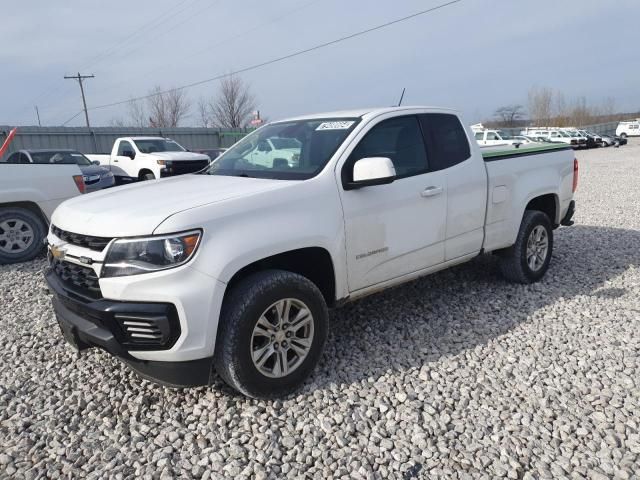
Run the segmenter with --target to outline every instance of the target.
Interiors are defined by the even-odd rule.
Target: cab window
[[[428,172],[427,156],[417,116],[403,116],[382,121],[373,127],[364,137],[352,152],[345,165],[345,169],[349,177],[353,174],[353,166],[357,160],[372,157],[385,157],[390,159],[394,165],[397,179]],[[345,180],[352,181],[350,177]]]
[[[466,133],[457,116],[452,114],[436,113],[420,114],[420,122],[430,161],[430,170],[435,171],[449,168],[466,160],[471,157],[471,152]]]

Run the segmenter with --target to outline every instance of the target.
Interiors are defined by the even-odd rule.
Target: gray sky
[[[240,75],[250,84],[263,114],[273,120],[295,114],[359,107],[384,106],[396,103],[403,87],[407,88],[404,104],[448,106],[462,110],[470,122],[489,117],[498,105],[526,102],[526,93],[532,85],[547,86],[563,91],[566,97],[586,96],[589,104],[598,104],[606,97],[613,97],[619,110],[634,111],[640,108],[640,59],[637,23],[640,18],[639,0],[535,0],[465,0],[453,6],[314,52]],[[89,107],[145,95],[154,85],[170,88],[240,69],[438,5],[445,0],[401,0],[378,2],[359,0],[247,0],[238,3],[227,0],[138,0],[132,1],[30,0],[3,4],[3,26],[0,30],[2,77],[0,124],[21,125],[36,124],[34,105],[38,104],[44,125],[59,125],[82,109],[78,82],[61,79],[65,74],[94,73],[97,77],[85,83]],[[89,112],[93,125],[108,125],[113,118],[127,118],[126,106]],[[215,94],[218,84],[214,82],[187,90],[193,102],[192,115],[184,124],[197,124],[196,99]],[[68,125],[84,125],[80,115]]]

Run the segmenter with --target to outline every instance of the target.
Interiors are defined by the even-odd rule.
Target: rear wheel
[[[30,210],[22,208],[0,208],[0,264],[6,264],[20,262],[30,260],[40,253],[43,248],[43,240],[46,235],[46,226],[40,216]]]
[[[500,269],[503,276],[513,282],[527,284],[539,281],[544,275],[548,269],[553,249],[553,232],[551,222],[548,216],[544,212],[533,210],[527,210],[524,215],[516,241],[511,247],[500,252]]]
[[[284,396],[298,389],[313,370],[321,355],[328,332],[328,312],[323,296],[316,286],[307,278],[287,271],[269,270],[252,275],[244,279],[229,292],[222,309],[214,359],[215,369],[228,385],[248,396],[258,398],[272,398]]]
[[[627,138],[627,134],[625,133],[621,133],[620,136],[620,138],[625,139]]]

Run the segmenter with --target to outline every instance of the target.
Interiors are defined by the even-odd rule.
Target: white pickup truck
[[[51,265],[46,274],[58,320],[66,339],[79,350],[97,346],[120,358],[145,377],[172,386],[207,385],[213,368],[236,390],[254,398],[286,395],[300,386],[321,357],[329,325],[329,308],[466,261],[486,252],[496,253],[505,278],[527,284],[542,279],[551,262],[554,228],[572,223],[578,166],[571,149],[564,145],[524,148],[507,147],[482,154],[470,129],[465,128],[455,111],[425,107],[398,107],[311,115],[270,123],[245,137],[200,174],[137,184],[94,194],[80,201],[70,200],[55,210],[48,239]],[[246,157],[258,143],[273,138],[287,138],[299,141],[298,161],[294,167],[285,162],[264,166]]]
[[[85,186],[82,173],[78,164],[10,164],[3,162],[0,166],[0,264],[14,263],[30,260],[39,254],[44,248],[43,242],[47,235],[47,226],[54,209],[63,201],[85,192]]]
[[[205,168],[209,165],[210,159],[207,155],[190,152],[173,140],[160,137],[122,137],[115,141],[110,155],[102,154],[85,154],[90,160],[99,162],[101,166],[109,168],[120,183],[135,180],[148,180],[196,172]]]

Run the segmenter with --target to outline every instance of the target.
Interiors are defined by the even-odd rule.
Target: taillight
[[[75,175],[74,174],[73,179],[80,193],[83,194],[85,193],[85,185],[84,180],[82,175]]]
[[[573,177],[572,193],[573,192],[575,193],[576,189],[577,191],[578,182],[579,164],[577,158],[574,158]]]

